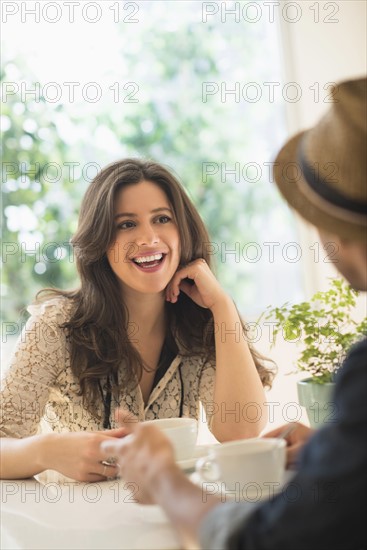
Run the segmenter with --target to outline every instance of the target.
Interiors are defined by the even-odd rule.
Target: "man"
[[[126,422],[125,427],[134,434],[125,440],[103,444],[106,456],[118,454],[122,477],[139,485],[141,501],[160,504],[181,535],[183,544],[190,547],[198,541],[203,549],[213,550],[217,548],[276,550],[358,549],[367,548],[366,524],[367,504],[367,338],[352,348],[339,372],[334,399],[337,409],[337,420],[315,432],[301,425],[288,437],[289,463],[298,457],[298,472],[292,481],[297,490],[293,498],[280,494],[262,504],[228,502],[223,504],[213,496],[203,498],[202,491],[191,483],[175,464],[172,448],[165,436],[152,427]],[[334,89],[331,109],[315,127],[292,138],[279,153],[274,166],[275,180],[284,197],[295,210],[318,228],[323,243],[333,242],[337,251],[334,257],[335,266],[357,290],[367,290],[367,176],[366,157],[367,93],[366,78],[342,83]],[[120,411],[120,419],[129,418],[124,411]]]

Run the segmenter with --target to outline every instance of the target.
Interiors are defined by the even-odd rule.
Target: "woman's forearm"
[[[33,476],[47,469],[55,470],[63,475],[79,481],[94,482],[104,480],[108,477],[115,477],[117,471],[115,463],[103,464],[100,444],[107,439],[124,437],[126,433],[125,428],[115,428],[117,429],[91,432],[84,431],[78,432],[52,433],[32,436],[21,439],[4,438],[0,439],[1,452],[0,467],[0,479],[19,479]]]
[[[47,448],[53,434],[45,434],[41,435],[30,436],[22,439],[10,438],[0,438],[0,479],[22,479],[31,477],[43,471],[48,467],[45,463],[45,456],[47,456]]]
[[[228,296],[212,308],[215,326],[216,368],[216,375],[214,395],[215,411],[212,421],[212,432],[219,441],[223,441],[257,436],[267,423],[267,414],[265,393],[251,353],[243,331],[241,321],[233,301]]]

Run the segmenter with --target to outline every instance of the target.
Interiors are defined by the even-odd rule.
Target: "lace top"
[[[82,397],[78,395],[79,384],[71,369],[69,345],[64,330],[59,326],[70,318],[71,301],[63,297],[58,297],[41,304],[27,307],[31,315],[20,336],[10,361],[10,365],[2,381],[1,402],[0,436],[20,438],[51,430],[59,432],[103,429],[103,418],[99,421],[82,405]],[[201,356],[185,357],[179,353],[173,360],[164,375],[153,389],[145,407],[140,386],[128,391],[121,390],[118,403],[112,398],[111,409],[111,428],[117,427],[114,417],[114,410],[118,407],[128,408],[140,421],[161,418],[184,416],[199,419],[199,402],[203,402],[204,408],[213,404],[215,368],[214,362],[205,362]]]

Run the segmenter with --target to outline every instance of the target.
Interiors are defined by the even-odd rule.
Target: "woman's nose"
[[[137,236],[137,240],[136,241],[139,246],[144,246],[142,245],[150,246],[159,242],[159,238],[157,232],[153,226],[151,225],[143,225],[145,226],[141,226],[141,230]]]

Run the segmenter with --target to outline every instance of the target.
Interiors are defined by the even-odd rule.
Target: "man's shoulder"
[[[338,374],[336,382],[336,388],[335,395],[338,402],[344,405],[343,410],[355,413],[356,409],[360,409],[360,415],[367,419],[367,340],[366,338],[352,346]]]
[[[350,369],[363,369],[367,376],[367,338],[365,338],[353,345],[349,351],[343,365],[343,371]]]

